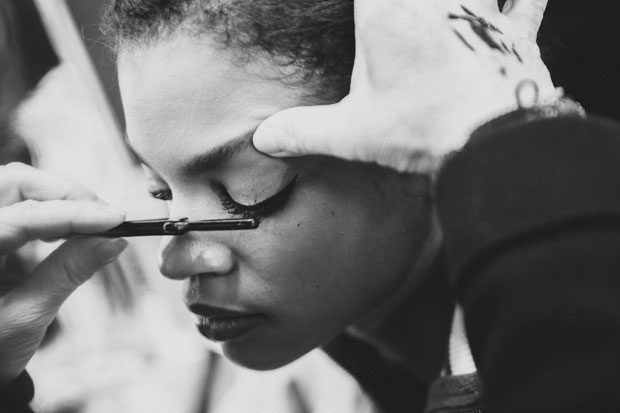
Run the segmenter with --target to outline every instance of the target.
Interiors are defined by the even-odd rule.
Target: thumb
[[[340,156],[349,159],[354,155],[345,146],[351,140],[346,137],[354,133],[355,123],[350,122],[346,111],[344,111],[341,102],[330,105],[297,107],[283,110],[269,117],[260,124],[253,137],[253,142],[256,149],[268,155],[277,157],[310,155],[314,154]]]
[[[547,5],[548,0],[509,0],[504,7],[505,14],[512,20],[514,24],[524,29],[529,39],[534,42],[536,41],[537,35],[540,28]]]
[[[45,308],[38,308],[46,313],[54,314],[62,304],[76,288],[86,281],[101,267],[117,258],[127,245],[127,241],[123,239],[112,239],[77,237],[64,243],[37,266],[33,273],[15,292],[20,296],[28,297],[33,304]]]

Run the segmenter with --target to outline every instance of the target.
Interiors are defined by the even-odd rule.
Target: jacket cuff
[[[474,273],[467,268],[484,264],[484,259],[493,255],[488,253],[521,242],[523,238],[540,236],[568,222],[572,225],[620,222],[620,179],[620,124],[601,118],[591,117],[587,119],[561,118],[542,120],[479,134],[446,162],[438,177],[436,192],[439,217],[445,232],[445,244],[453,280],[459,286],[467,281],[463,274]]]

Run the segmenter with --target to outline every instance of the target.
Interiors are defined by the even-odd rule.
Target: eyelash
[[[294,189],[296,185],[297,175],[282,190],[270,197],[254,205],[244,205],[234,201],[230,195],[224,187],[219,185],[214,188],[224,209],[230,214],[244,218],[262,219],[275,213],[285,205]],[[153,198],[164,201],[168,201],[172,200],[172,192],[168,189],[158,190],[149,192]]]

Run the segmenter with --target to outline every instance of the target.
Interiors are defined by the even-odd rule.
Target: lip
[[[190,311],[196,314],[196,325],[199,332],[208,339],[213,341],[222,342],[233,340],[246,334],[255,328],[265,320],[264,316],[260,314],[247,313],[234,311],[203,304],[193,304],[189,306]]]

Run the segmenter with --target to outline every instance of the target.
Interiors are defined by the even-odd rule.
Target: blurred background
[[[157,238],[136,239],[118,263],[113,263],[71,297],[48,332],[44,345],[28,367],[37,384],[35,410],[45,413],[156,412],[202,413],[261,412],[378,412],[353,379],[318,351],[277,372],[259,373],[234,367],[219,355],[219,349],[195,333],[192,316],[182,306],[178,284],[160,276],[156,266]],[[99,24],[103,0],[0,0],[0,164],[16,161],[29,163],[86,185],[110,203],[128,211],[130,219],[166,217],[161,205],[148,197],[139,167],[124,146],[122,110],[117,86],[113,54],[99,34]],[[540,37],[543,53],[555,82],[592,113],[620,119],[620,59],[615,58],[620,30],[610,3],[597,0],[551,0]],[[40,244],[26,248],[10,261],[24,271],[55,248],[56,244]]]
[[[618,10],[616,2],[601,0],[549,0],[549,6],[539,36],[543,57],[550,69],[555,85],[564,87],[568,95],[580,102],[589,113],[620,119],[620,103],[617,97],[620,92],[620,61],[617,57],[620,40],[620,24],[618,24]]]

